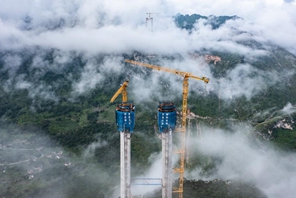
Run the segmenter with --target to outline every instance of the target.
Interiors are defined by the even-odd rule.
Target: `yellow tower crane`
[[[122,84],[118,90],[111,99],[110,101],[111,103],[115,101],[115,99],[120,95],[118,94],[122,94],[122,103],[126,103],[128,100],[126,88],[128,85],[129,81],[128,80],[126,81]]]
[[[116,122],[117,128],[120,133],[120,190],[120,197],[127,198],[131,197],[131,188],[130,190],[131,182],[130,176],[131,170],[130,172],[131,166],[131,133],[133,132],[135,121],[135,107],[132,103],[128,105],[127,91],[126,89],[128,85],[129,81],[125,81],[120,87],[111,99],[110,102],[114,102],[117,97],[122,93],[122,103],[117,105],[116,110]]]
[[[204,81],[204,83],[208,83],[209,79],[205,77],[199,77],[195,76],[188,72],[185,72],[173,69],[162,67],[141,62],[126,59],[125,62],[132,64],[149,68],[155,70],[168,72],[173,74],[182,76],[183,78],[183,87],[182,116],[181,129],[178,130],[178,132],[181,132],[181,148],[176,152],[181,155],[180,156],[180,167],[178,168],[174,168],[174,173],[178,173],[180,175],[179,178],[179,187],[172,188],[174,193],[179,193],[179,198],[182,198],[183,196],[184,173],[185,163],[185,153],[186,135],[185,137],[186,129],[186,122],[187,108],[188,88],[189,84],[188,82],[189,78],[191,78]]]

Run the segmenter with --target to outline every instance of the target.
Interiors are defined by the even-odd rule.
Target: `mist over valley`
[[[250,3],[242,0],[235,2],[225,0],[218,3],[194,1],[170,1],[130,2],[129,6],[119,1],[49,1],[8,2],[0,0],[0,130],[0,197],[22,198],[31,197],[58,198],[93,197],[118,198],[120,188],[120,139],[115,122],[115,109],[121,98],[110,104],[110,99],[124,81],[129,80],[128,97],[136,106],[135,128],[131,140],[131,177],[161,178],[161,142],[157,128],[157,107],[160,101],[172,101],[176,104],[179,126],[182,112],[182,78],[165,72],[152,70],[127,63],[127,59],[192,73],[197,76],[210,78],[209,84],[193,79],[189,80],[187,123],[187,155],[185,168],[184,197],[224,197],[293,198],[296,193],[296,153],[296,106],[296,40],[295,1],[265,0]],[[132,186],[133,197],[161,197],[161,190],[156,187]],[[173,134],[173,144],[176,149],[180,139],[178,134]],[[178,155],[173,155],[173,167],[179,165]],[[154,22],[144,21],[150,12]],[[177,183],[178,174],[172,176]]]

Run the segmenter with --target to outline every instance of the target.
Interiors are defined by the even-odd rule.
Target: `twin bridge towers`
[[[160,71],[164,71],[183,76],[184,77],[183,84],[183,99],[181,128],[176,129],[176,122],[177,118],[176,109],[173,102],[160,102],[158,106],[158,117],[157,115],[158,130],[161,136],[162,142],[162,178],[136,178],[132,180],[136,181],[132,184],[130,174],[131,176],[131,133],[133,133],[135,122],[135,105],[131,103],[128,103],[127,91],[126,91],[129,81],[125,81],[120,87],[111,99],[110,102],[114,102],[117,97],[122,93],[122,102],[116,106],[116,122],[117,128],[120,133],[120,171],[121,169],[120,183],[121,187],[120,194],[121,198],[132,198],[131,189],[131,185],[146,185],[150,183],[146,181],[153,181],[154,185],[161,185],[162,189],[162,198],[172,198],[172,193],[179,193],[179,198],[183,198],[184,169],[185,147],[186,118],[187,110],[188,78],[193,78],[198,80],[202,80],[206,83],[208,83],[209,79],[205,77],[198,77],[194,76],[190,73],[148,64],[130,60],[125,60],[125,62],[154,69]],[[179,167],[173,169],[172,164],[172,135],[174,131],[180,132],[181,136],[180,147],[177,153],[180,154],[180,160]],[[173,173],[176,173],[180,175],[179,180],[179,187],[173,187]]]
[[[134,184],[131,183],[130,173],[131,149],[131,134],[133,130],[135,122],[135,108],[134,104],[122,103],[116,106],[116,121],[117,127],[120,132],[120,150],[121,188],[120,193],[122,198],[131,198],[131,185],[148,185],[153,183],[153,185],[162,185],[162,197],[168,198],[172,198],[172,173],[173,175],[172,166],[172,131],[174,130],[176,123],[176,112],[174,104],[171,102],[161,102],[158,107],[158,127],[162,137],[162,165],[163,169],[162,178],[134,178]]]

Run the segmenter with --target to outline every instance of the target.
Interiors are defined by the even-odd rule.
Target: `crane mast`
[[[150,20],[151,24],[151,30],[153,33],[153,17],[150,15],[155,14],[160,14],[158,13],[145,13],[149,16],[146,17],[146,27],[148,27],[148,23]]]
[[[174,193],[179,193],[179,198],[183,198],[183,192],[184,176],[185,162],[186,130],[186,124],[187,106],[187,102],[189,85],[188,81],[190,77],[191,78],[204,81],[204,83],[208,83],[209,79],[205,77],[199,77],[195,76],[188,72],[185,72],[173,69],[162,67],[141,62],[126,59],[125,62],[136,65],[145,67],[150,68],[154,70],[162,71],[182,76],[183,78],[183,86],[182,107],[182,116],[181,129],[177,129],[176,131],[181,133],[181,140],[180,145],[181,143],[180,150],[177,151],[177,153],[180,154],[180,164],[179,168],[174,168],[174,173],[180,174],[179,175],[179,187],[174,187],[173,190]]]
[[[114,102],[117,97],[122,93],[122,103],[118,104],[115,111],[116,115],[116,122],[117,128],[120,133],[120,179],[121,177],[120,186],[121,186],[120,195],[121,198],[131,198],[131,181],[130,177],[131,173],[130,174],[131,164],[131,133],[133,132],[135,120],[135,106],[126,102],[128,101],[126,88],[127,88],[129,81],[125,81],[120,87],[111,99],[110,102]]]

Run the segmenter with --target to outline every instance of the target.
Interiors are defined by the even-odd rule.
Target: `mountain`
[[[192,30],[193,29],[195,24],[200,20],[204,20],[206,25],[210,25],[213,29],[217,29],[218,28],[229,20],[232,20],[243,19],[235,15],[233,16],[216,16],[212,15],[208,16],[204,16],[197,14],[187,15],[189,14],[184,15],[180,14],[177,14],[174,18],[176,25],[180,28],[188,30]]]
[[[234,198],[239,197],[247,197],[262,198],[266,198],[266,195],[259,190],[254,186],[253,185],[238,181],[223,181],[216,179],[212,181],[192,180],[185,180],[184,187],[185,185],[184,192],[184,197],[193,197],[200,198],[207,197],[211,198],[222,197]],[[148,195],[145,196],[148,198],[152,198],[161,197],[161,190],[157,191]],[[178,196],[174,196],[172,197],[176,197]]]
[[[188,116],[189,128],[193,131],[210,131],[218,128],[232,135],[239,128],[249,127],[248,133],[255,142],[259,139],[275,146],[276,150],[294,152],[296,148],[295,110],[296,96],[296,56],[285,49],[274,44],[245,39],[236,43],[244,53],[214,49],[210,48],[192,51],[187,54],[154,54],[135,50],[123,54],[111,53],[89,54],[85,52],[71,51],[37,46],[15,50],[0,50],[0,113],[2,130],[0,146],[2,154],[0,164],[3,168],[1,178],[0,197],[52,197],[51,191],[55,191],[55,197],[110,197],[119,181],[120,172],[119,165],[119,136],[116,130],[114,114],[115,105],[109,102],[121,83],[128,79],[130,80],[129,97],[136,104],[137,112],[135,132],[132,137],[132,162],[133,176],[144,174],[154,162],[150,154],[160,152],[161,144],[155,130],[157,105],[159,100],[168,99],[173,100],[180,111],[182,103],[181,85],[182,79],[155,72],[145,68],[135,67],[124,62],[126,58],[157,65],[177,67],[187,61],[205,67],[212,78],[206,88],[201,86],[201,82],[190,81],[190,91],[188,101],[190,112]],[[228,185],[223,181],[206,183],[202,181],[186,180],[185,189],[194,196],[200,194],[213,197],[220,192],[225,198],[228,194],[223,190],[227,189],[234,195],[248,196],[265,197],[258,187],[247,182],[233,181],[233,185]],[[219,29],[229,20],[241,19],[236,16],[204,16],[194,14],[175,16],[176,27],[192,32],[197,21],[202,20],[213,29]],[[192,171],[197,167],[200,175],[209,177],[216,172],[219,165],[223,164],[220,156],[209,155],[205,152],[193,155],[188,170]],[[234,29],[235,35],[249,34]],[[57,29],[54,24],[51,29]],[[63,21],[58,28],[62,28]],[[188,68],[175,68],[182,70]],[[246,189],[241,191],[236,188]]]

